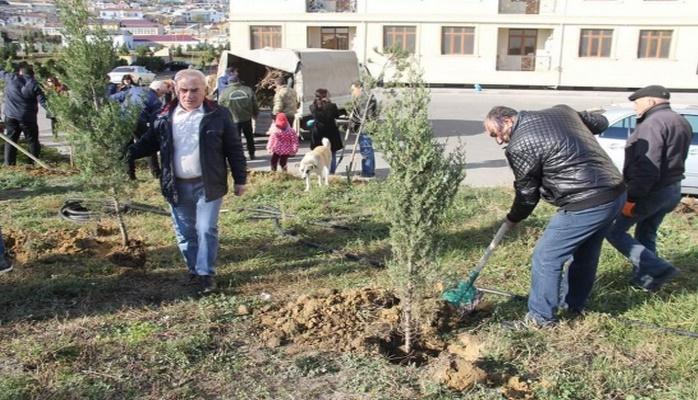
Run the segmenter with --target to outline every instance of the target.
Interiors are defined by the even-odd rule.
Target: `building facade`
[[[488,85],[563,87],[632,88],[654,83],[677,89],[698,89],[698,4],[698,0],[319,0],[266,0],[262,2],[230,0],[230,49],[247,49],[263,47],[305,48],[310,47],[352,49],[372,73],[382,68],[385,59],[378,52],[396,45],[419,56],[427,82],[432,84],[461,85],[479,84]]]
[[[178,46],[184,47],[189,46],[193,47],[201,43],[197,39],[190,35],[183,35],[172,34],[168,35],[133,35],[133,46],[136,47],[145,46],[152,47],[161,46],[169,48],[174,48]]]
[[[122,8],[108,8],[99,10],[99,19],[110,20],[141,19],[145,18],[144,17],[143,12],[139,10],[130,9]]]
[[[120,29],[128,31],[134,35],[160,35],[164,33],[163,27],[158,23],[143,19],[134,19],[130,20],[123,20],[119,22],[119,27]]]

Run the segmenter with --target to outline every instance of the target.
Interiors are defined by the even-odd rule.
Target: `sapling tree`
[[[433,288],[437,270],[436,253],[439,246],[438,232],[448,208],[451,204],[465,175],[465,155],[463,146],[459,146],[447,154],[444,145],[435,140],[428,116],[430,93],[424,82],[418,62],[411,56],[393,54],[390,59],[392,80],[399,84],[393,85],[387,82],[382,101],[381,114],[379,120],[369,123],[368,130],[390,167],[390,174],[386,182],[385,209],[390,222],[390,239],[393,257],[389,263],[389,272],[402,306],[402,326],[407,354],[411,353],[418,333],[421,307]]]
[[[107,74],[116,63],[117,58],[110,38],[106,31],[99,26],[93,27],[89,20],[86,0],[57,0],[59,17],[64,26],[63,32],[66,44],[59,63],[63,70],[62,80],[69,90],[68,96],[49,93],[49,108],[59,121],[67,134],[67,138],[74,151],[74,161],[80,172],[80,179],[85,186],[107,193],[111,198],[114,204],[124,247],[129,245],[128,235],[120,210],[119,197],[124,195],[130,186],[123,158],[124,145],[131,140],[140,110],[134,105],[124,107],[106,97],[106,88],[108,83]]]

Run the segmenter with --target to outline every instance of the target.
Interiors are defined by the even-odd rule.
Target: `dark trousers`
[[[6,117],[5,120],[6,131],[9,138],[15,142],[19,140],[22,131],[29,145],[31,154],[38,158],[40,154],[39,132],[38,125],[36,120],[30,121],[23,121],[8,117]],[[15,165],[16,161],[17,149],[8,143],[5,143],[4,156],[4,165]],[[34,163],[31,159],[29,162]]]
[[[157,154],[149,157],[148,162],[149,168],[154,178],[159,178],[161,174],[161,171]],[[137,141],[146,133],[148,128],[147,123],[139,121],[133,138]],[[128,165],[128,174],[131,180],[136,180],[135,169],[135,160],[129,160]]]
[[[272,155],[271,162],[271,170],[276,172],[277,168],[277,164],[279,164],[280,165],[282,170],[285,171],[287,170],[287,161],[289,157],[288,155],[279,155],[275,153]]]
[[[248,121],[244,121],[236,123],[237,128],[239,132],[243,133],[246,140],[246,144],[250,159],[254,159],[255,153],[254,135],[253,131],[252,122],[253,121],[249,120]]]

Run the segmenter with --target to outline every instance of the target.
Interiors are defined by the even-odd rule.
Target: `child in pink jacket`
[[[294,156],[298,150],[299,143],[296,131],[290,127],[287,117],[283,112],[276,115],[275,123],[271,125],[267,133],[269,137],[267,145],[267,151],[272,154],[271,163],[271,170],[276,172],[278,163],[283,171],[287,171],[287,161],[290,156]]]

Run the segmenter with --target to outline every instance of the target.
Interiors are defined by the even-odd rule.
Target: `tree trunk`
[[[414,267],[411,259],[409,258],[407,271],[408,275],[408,281],[405,295],[403,313],[404,320],[403,327],[405,335],[405,351],[409,357],[411,353],[413,344],[413,334],[414,330],[413,325],[413,314],[412,310],[414,298],[414,286],[413,282],[414,276]]]
[[[122,244],[124,247],[128,247],[129,240],[127,231],[120,209],[120,204],[117,197],[116,192],[114,188],[112,188],[112,197],[115,209],[115,211],[122,239]]]

